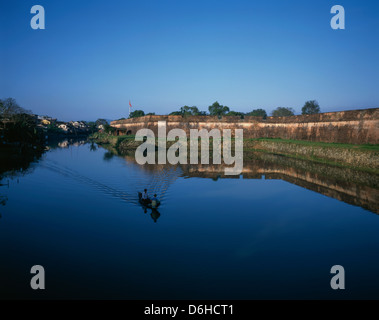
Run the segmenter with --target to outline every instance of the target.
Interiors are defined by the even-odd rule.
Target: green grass
[[[284,139],[278,138],[257,138],[255,139],[250,138],[242,140],[246,141],[263,141],[281,143],[285,143],[302,145],[307,146],[328,147],[348,149],[362,150],[379,151],[379,144],[364,144],[360,145],[356,144],[338,143],[332,143],[311,141],[299,140]],[[135,141],[135,135],[125,135],[115,136],[109,135],[105,133],[96,133],[90,136],[92,137],[90,138],[102,140],[100,139],[111,140],[117,140],[116,144],[119,145],[122,141],[126,139]],[[210,145],[213,141],[213,138],[210,138]],[[158,140],[158,137],[155,139]],[[231,139],[234,140],[234,138]]]
[[[307,146],[331,147],[348,149],[369,150],[375,151],[379,151],[379,144],[364,144],[360,145],[356,144],[338,143],[332,143],[312,141],[300,140],[296,140],[276,138],[259,138],[251,139],[253,138],[242,139],[245,141],[262,141],[284,143],[289,143]],[[95,139],[102,139],[100,138],[109,139],[115,139],[117,138],[120,142],[125,139],[135,140],[135,135],[125,135],[115,136],[109,135],[105,133],[96,133],[91,136]],[[212,142],[214,138],[210,138],[210,142]],[[155,138],[158,140],[158,137]],[[231,139],[234,140],[234,138]]]
[[[335,143],[316,142],[297,140],[289,140],[277,138],[261,138],[257,139],[244,139],[244,141],[264,141],[278,143],[285,143],[301,145],[311,147],[337,148],[358,150],[364,152],[375,152],[379,151],[379,145],[372,145],[368,144],[362,145]],[[244,152],[248,153],[252,151],[255,151],[273,154],[279,154],[290,158],[294,158],[316,162],[335,166],[348,168],[379,174],[379,170],[374,168],[353,166],[345,163],[338,162],[327,159],[314,156],[313,154],[308,156],[296,155],[288,153],[274,152],[259,148],[256,149],[245,147]],[[126,140],[133,141],[135,140],[135,135],[112,136],[105,133],[96,133],[91,136],[91,138],[104,144],[108,144],[113,148],[118,151],[121,142]],[[212,138],[210,138],[210,151],[213,149]],[[156,142],[158,139],[156,136]]]
[[[258,138],[256,139],[247,139],[245,140],[256,141],[263,141],[272,142],[285,143],[289,143],[308,146],[330,147],[349,149],[368,150],[376,151],[379,151],[379,144],[364,144],[360,145],[356,144],[336,143],[316,142],[316,141],[294,140],[287,139],[273,138]]]
[[[244,151],[244,155],[248,157],[250,152],[254,153],[255,152],[260,152],[264,153],[277,155],[295,159],[297,159],[319,163],[344,168],[348,168],[356,170],[361,171],[367,172],[379,175],[379,170],[374,168],[366,167],[353,166],[348,164],[334,161],[327,159],[314,156],[306,156],[283,153],[272,152],[268,150],[262,149],[245,149]]]

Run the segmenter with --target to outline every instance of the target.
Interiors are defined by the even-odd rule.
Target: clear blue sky
[[[100,117],[114,119],[127,116],[129,98],[135,108],[164,115],[185,105],[195,105],[204,111],[216,100],[234,110],[246,112],[256,108],[264,108],[269,112],[278,106],[294,108],[299,114],[305,100],[318,99],[323,112],[340,110],[379,107],[379,1],[375,0],[311,0],[248,0],[152,1],[58,0],[1,0],[0,15],[0,98],[14,97],[21,106],[39,114],[46,114],[64,120],[94,120]],[[46,12],[46,30],[33,30],[30,26],[30,8],[36,4],[43,5]],[[346,11],[346,30],[332,30],[330,26],[331,7],[337,4],[343,5]]]

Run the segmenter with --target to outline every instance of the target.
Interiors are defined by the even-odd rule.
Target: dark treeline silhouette
[[[0,100],[0,139],[2,143],[0,145],[3,148],[10,145],[17,146],[20,152],[31,147],[35,149],[42,148],[44,145],[43,131],[38,128],[36,116],[31,113],[31,111],[26,110],[18,105],[15,99],[11,98]]]
[[[225,116],[238,116],[242,118],[246,116],[251,116],[260,117],[266,119],[268,115],[265,109],[260,108],[254,109],[249,112],[244,112],[231,110],[228,106],[222,105],[217,101],[208,107],[208,112],[199,110],[199,108],[195,106],[190,106],[192,107],[186,105],[182,107],[177,111],[173,111],[168,115],[191,116],[199,116],[203,115],[218,116],[220,117]],[[320,113],[320,107],[316,100],[312,100],[306,102],[302,108],[302,114],[313,114]],[[277,117],[290,116],[295,115],[295,109],[288,107],[277,107],[271,112],[271,116]],[[134,118],[141,117],[147,115],[155,115],[155,113],[151,113],[145,114],[143,110],[135,110],[130,114],[129,118]],[[118,120],[122,120],[126,118],[122,118]]]

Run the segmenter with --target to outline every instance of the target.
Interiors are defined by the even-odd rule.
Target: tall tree
[[[263,109],[262,109],[258,108],[260,109],[255,109],[245,115],[250,116],[263,117],[263,119],[266,119],[267,115],[267,112]]]
[[[168,115],[180,115],[178,116],[182,115],[181,111],[175,111],[173,112],[172,112]]]
[[[11,98],[6,98],[8,99],[0,100],[0,122],[3,120],[12,120],[2,129],[2,139],[6,142],[17,142],[21,143],[20,148],[21,152],[26,148],[31,145],[37,146],[41,146],[45,144],[42,131],[37,126],[36,118],[34,116],[31,111],[26,110],[18,105],[15,99]]]
[[[279,107],[272,111],[272,116],[276,117],[293,116],[295,112],[292,108]]]
[[[18,114],[31,114],[31,111],[26,110],[18,105],[15,99],[13,98],[6,98],[8,99],[0,100],[0,116],[3,117],[11,117]]]
[[[108,121],[104,119],[100,119],[102,118],[98,119],[97,119],[95,123],[97,127],[101,125],[106,126],[104,125],[108,125]]]
[[[141,117],[145,115],[144,111],[140,110],[133,110],[135,111],[131,112],[129,118],[134,118]]]
[[[220,105],[216,100],[208,109],[210,115],[215,115],[219,116],[227,114],[230,110],[227,106]]]
[[[233,111],[229,111],[226,115],[227,116],[238,116],[243,117],[245,114],[242,112]]]
[[[302,113],[303,115],[314,114],[320,113],[320,107],[317,101],[315,100],[309,100],[311,101],[307,101],[302,108]]]
[[[195,106],[190,107],[186,105],[182,107],[181,106],[180,111],[175,111],[170,113],[170,115],[180,115],[184,116],[197,115],[206,115],[206,112],[202,111],[201,111]]]

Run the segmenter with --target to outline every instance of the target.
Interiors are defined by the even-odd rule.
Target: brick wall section
[[[370,109],[334,112],[311,115],[304,115],[285,117],[268,117],[265,120],[259,117],[255,117],[247,116],[243,119],[237,116],[225,116],[220,119],[216,116],[190,116],[186,117],[178,116],[160,116],[156,115],[130,119],[120,120],[111,122],[111,126],[117,128],[120,134],[130,133],[135,134],[139,129],[148,128],[152,130],[157,135],[158,121],[167,121],[167,131],[176,128],[184,129],[188,135],[190,129],[205,129],[210,130],[214,128],[223,129],[244,129],[244,138],[276,138],[327,142],[342,143],[365,144],[379,144],[379,108]]]

